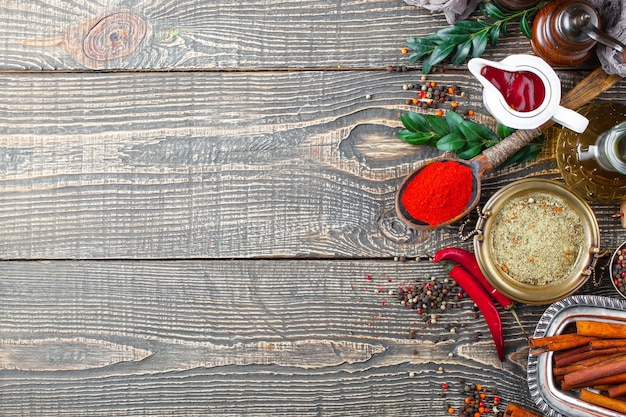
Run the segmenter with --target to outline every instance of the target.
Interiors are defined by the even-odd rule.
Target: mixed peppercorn
[[[623,296],[626,297],[626,269],[624,266],[624,260],[626,257],[626,248],[622,247],[616,251],[613,258],[613,262],[611,266],[611,274],[613,281],[613,283],[618,292]]]
[[[461,394],[465,396],[463,404],[455,408],[452,404],[448,404],[448,413],[462,417],[479,417],[487,415],[498,417],[504,416],[504,412],[497,389],[488,389],[480,384],[473,384],[465,384]]]
[[[437,313],[441,312],[447,309],[458,308],[462,305],[458,302],[467,295],[456,284],[453,280],[447,278],[443,279],[439,279],[427,276],[425,281],[417,281],[409,283],[404,283],[397,288],[397,297],[401,304],[409,308],[415,309],[419,315],[423,315],[425,321],[432,322],[436,321]]]

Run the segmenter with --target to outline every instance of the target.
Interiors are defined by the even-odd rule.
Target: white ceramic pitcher
[[[550,119],[578,133],[584,132],[589,123],[588,119],[575,111],[564,107],[560,105],[561,95],[561,83],[555,71],[543,59],[533,55],[519,54],[509,56],[501,61],[497,62],[479,58],[473,58],[468,63],[468,69],[483,84],[483,100],[485,107],[494,118],[500,123],[513,129],[533,129],[542,125]],[[486,65],[501,70],[511,72],[527,71],[536,74],[544,84],[545,92],[544,99],[538,107],[531,111],[520,112],[515,110],[509,105],[501,92],[486,78],[480,73]]]

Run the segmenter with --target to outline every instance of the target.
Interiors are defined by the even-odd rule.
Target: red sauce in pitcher
[[[509,106],[514,110],[521,112],[528,112],[538,109],[545,99],[545,87],[544,83],[538,75],[529,71],[518,71],[512,72],[503,70],[490,66],[484,66],[481,70],[481,74],[498,89],[503,96]]]

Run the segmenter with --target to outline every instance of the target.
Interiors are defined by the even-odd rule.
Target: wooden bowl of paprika
[[[480,184],[478,180],[478,165],[467,161],[450,158],[436,158],[428,161],[405,179],[398,190],[396,197],[396,210],[399,217],[407,224],[416,230],[428,230],[448,225],[462,218],[469,210],[476,205],[480,195]]]
[[[503,294],[515,301],[527,304],[547,304],[558,301],[576,292],[590,277],[599,254],[599,227],[595,216],[588,203],[554,180],[532,178],[516,181],[501,189],[490,198],[482,210],[482,216],[477,223],[474,241],[474,250],[480,267],[488,281]]]

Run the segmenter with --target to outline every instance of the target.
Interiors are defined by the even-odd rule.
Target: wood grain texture
[[[352,72],[200,73],[144,74],[140,84],[134,74],[7,74],[0,83],[0,173],[0,234],[0,258],[13,259],[167,258],[211,258],[292,256],[388,257],[405,253],[424,257],[455,236],[456,226],[429,234],[403,229],[393,212],[396,187],[422,160],[439,154],[433,147],[409,147],[394,136],[400,127],[398,115],[410,109],[402,99],[416,94],[402,90],[402,85],[418,77],[417,73]],[[502,167],[485,180],[485,200],[500,186],[524,175],[553,173],[540,159],[536,164]],[[479,108],[477,83],[465,73],[450,72],[431,76],[440,83],[456,83],[469,93],[459,109]],[[620,99],[619,86],[604,96]],[[605,217],[601,219],[608,227],[613,221]]]
[[[475,318],[471,300],[463,300],[460,307],[442,312],[437,323],[426,323],[411,309],[398,305],[390,291],[403,281],[441,279],[446,276],[440,266],[427,262],[250,260],[246,261],[101,262],[4,262],[0,287],[0,376],[3,406],[0,415],[30,414],[85,415],[338,415],[347,416],[413,414],[426,408],[432,416],[447,416],[447,403],[462,405],[462,379],[500,389],[503,402],[527,400],[525,385],[526,343],[510,314],[505,314],[507,362],[499,363],[484,320]],[[543,310],[535,305],[517,310],[529,330]],[[451,386],[445,394],[440,387],[444,382]],[[416,338],[408,339],[410,329],[416,330]]]
[[[461,407],[465,380],[498,389],[503,401],[533,407],[525,382],[526,341],[511,314],[503,313],[507,360],[499,363],[487,326],[467,298],[429,324],[413,310],[398,305],[393,291],[402,281],[443,278],[442,268],[424,260],[440,247],[472,245],[459,239],[456,226],[421,234],[406,228],[393,213],[394,195],[401,180],[426,159],[440,154],[434,148],[409,146],[396,139],[400,113],[413,108],[404,102],[416,94],[401,88],[406,83],[420,84],[420,71],[385,73],[385,66],[407,64],[400,50],[408,37],[429,34],[446,25],[443,16],[408,6],[401,0],[301,1],[98,0],[0,0],[0,163],[0,416],[412,416],[448,417],[448,406]],[[532,163],[499,167],[483,180],[483,202],[504,185],[528,176],[559,178],[549,150]],[[482,107],[479,84],[460,65],[428,76],[441,85],[456,84],[470,95],[459,102],[459,111],[476,110],[475,120],[494,125]],[[604,247],[613,248],[625,238],[613,206],[596,206]],[[498,60],[512,53],[529,53],[528,41],[515,29],[484,57]],[[544,310],[542,306],[520,306],[516,309],[529,333]],[[559,72],[565,91],[585,75],[579,69]],[[601,96],[605,99],[626,101],[623,82]],[[615,296],[606,278],[599,289],[587,284],[582,292]],[[393,262],[398,255],[407,255],[412,262]]]
[[[369,0],[347,1],[300,0],[275,3],[265,0],[246,0],[235,3],[228,0],[210,1],[180,0],[104,2],[90,0],[77,3],[58,0],[42,0],[23,2],[16,0],[4,0],[0,13],[0,24],[7,29],[0,34],[0,70],[146,69],[189,69],[326,68],[383,68],[388,65],[405,64],[405,59],[399,53],[407,38],[429,34],[448,24],[441,14],[431,14],[398,0]],[[106,18],[120,13],[138,17],[125,19],[129,24],[108,26],[100,48],[110,52],[107,56],[94,60],[89,47],[90,31]],[[520,37],[518,28],[512,28],[510,37],[501,39],[501,48],[491,48],[487,56],[502,59],[505,55],[502,51],[528,51],[529,41]],[[134,44],[137,20],[144,20],[147,31],[138,43]],[[125,48],[134,50],[132,54],[114,52]]]

